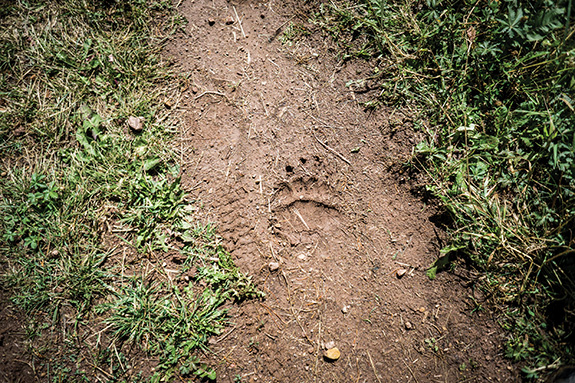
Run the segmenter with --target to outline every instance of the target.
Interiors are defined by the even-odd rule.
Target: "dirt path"
[[[417,141],[408,116],[400,110],[365,111],[358,103],[369,100],[369,95],[345,88],[346,82],[370,75],[369,64],[338,64],[329,43],[316,30],[304,39],[283,44],[277,39],[291,23],[305,23],[311,9],[299,4],[247,1],[234,4],[221,0],[184,0],[179,9],[189,21],[185,34],[178,35],[165,52],[184,70],[191,72],[190,86],[178,106],[187,112],[181,138],[185,186],[205,204],[212,220],[217,223],[225,244],[242,270],[250,273],[268,298],[261,302],[247,302],[231,308],[232,324],[222,336],[211,343],[220,382],[270,382],[391,382],[518,381],[518,374],[502,356],[503,335],[487,311],[472,311],[483,298],[472,288],[463,268],[429,281],[424,270],[439,254],[441,231],[433,222],[437,211],[411,192],[415,181],[401,167]],[[340,359],[330,364],[322,356],[326,347],[336,346],[341,352]],[[399,270],[407,272],[401,279],[396,275]]]

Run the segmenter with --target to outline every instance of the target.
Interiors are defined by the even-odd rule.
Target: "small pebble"
[[[336,349],[335,347],[327,350],[324,355],[326,359],[330,360],[331,361],[335,361],[339,359],[341,354],[340,353],[340,352],[337,347]]]
[[[407,270],[405,269],[398,269],[396,272],[396,274],[397,278],[401,278],[406,274]]]
[[[413,325],[410,322],[406,321],[405,323],[405,327],[407,330],[411,330],[413,329]]]
[[[139,117],[131,116],[127,119],[127,123],[131,129],[132,128],[135,131],[139,131],[143,129],[142,121]]]
[[[235,24],[233,23],[235,22],[232,16],[228,16],[228,17],[224,19],[224,23],[227,25]]]
[[[324,344],[325,349],[331,349],[335,348],[335,342],[333,341],[329,341]]]
[[[209,18],[207,21],[210,26],[213,26],[215,23],[216,22],[214,18]]]
[[[350,306],[348,305],[344,306],[343,307],[341,310],[343,314],[347,314],[349,312]]]
[[[273,272],[274,271],[278,270],[280,265],[279,264],[278,262],[271,262],[269,265],[269,270]]]

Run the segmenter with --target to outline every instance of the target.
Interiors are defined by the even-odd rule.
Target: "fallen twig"
[[[404,360],[403,362],[413,377],[416,382],[417,383],[418,383],[418,381],[415,375],[412,370]]]
[[[224,97],[226,97],[226,95],[222,93],[214,91],[206,91],[202,93],[194,98],[194,100],[196,100],[204,96],[205,95],[209,94],[218,95]]]
[[[321,318],[321,312],[320,314],[320,318],[319,325],[318,336],[316,352],[316,358],[314,370],[314,383],[317,379],[317,374],[319,359],[320,350],[321,338],[321,329],[322,331],[321,323],[322,325]]]
[[[233,6],[234,14],[235,12],[236,19],[240,27],[240,28],[243,38],[246,38],[246,34],[245,33],[240,19],[236,10],[235,6]]]
[[[234,327],[228,332],[224,335],[215,341],[214,343],[216,343],[216,344],[222,341],[223,340],[234,331],[237,327],[236,325],[235,327]]]
[[[279,26],[271,37],[269,37],[268,42],[269,43],[271,43],[281,32],[283,27],[292,20],[295,16],[292,16],[292,17],[283,23]]]
[[[331,152],[349,165],[351,165],[351,162],[344,157],[343,155],[336,151],[332,148],[318,139],[314,133],[312,131],[312,134],[317,141],[319,143],[325,148],[329,151]]]
[[[379,383],[381,383],[381,381],[377,373],[377,371],[374,364],[371,356],[369,352],[369,350],[367,350],[368,356],[373,370],[376,378]]]
[[[294,212],[304,225],[307,229],[308,230],[310,230],[310,228],[305,221],[299,211],[295,208],[293,210]]]

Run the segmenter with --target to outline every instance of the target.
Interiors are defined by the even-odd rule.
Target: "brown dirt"
[[[430,281],[424,272],[443,248],[443,230],[435,224],[439,211],[414,192],[425,181],[403,170],[418,136],[413,130],[409,111],[386,108],[368,112],[360,105],[374,94],[355,92],[344,85],[349,81],[368,76],[372,69],[366,62],[343,63],[336,60],[332,42],[305,21],[315,6],[307,4],[246,1],[232,3],[221,0],[184,0],[179,8],[190,23],[170,44],[164,53],[190,74],[190,85],[176,107],[186,113],[179,144],[185,166],[182,180],[187,188],[204,203],[238,266],[253,277],[267,298],[231,306],[232,323],[226,333],[210,342],[219,382],[231,382],[241,376],[243,382],[392,382],[519,381],[518,372],[502,355],[503,334],[489,310],[476,310],[484,300],[463,265]],[[311,35],[282,44],[277,40],[291,21],[303,25]],[[342,352],[339,360],[330,363],[323,358],[324,349],[332,344]],[[397,270],[407,271],[400,279]]]
[[[35,375],[31,364],[28,360],[31,358],[27,353],[24,325],[25,320],[8,302],[8,296],[4,290],[0,286],[0,359],[2,362],[0,365],[0,383],[22,383],[35,382]]]

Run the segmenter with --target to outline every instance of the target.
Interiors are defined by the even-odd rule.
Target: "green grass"
[[[575,213],[575,79],[573,14],[570,1],[415,1],[359,0],[326,3],[315,19],[340,45],[343,60],[370,59],[377,67],[364,79],[353,79],[349,84],[370,83],[375,95],[364,107],[370,108],[382,105],[407,108],[415,115],[415,128],[425,132],[425,139],[416,146],[410,165],[426,173],[430,181],[426,191],[440,200],[450,216],[449,231],[451,244],[442,251],[442,258],[429,270],[430,277],[443,265],[458,257],[468,258],[482,274],[479,282],[502,311],[502,326],[510,331],[506,355],[523,364],[526,378],[539,378],[559,364],[573,362],[575,290],[575,246],[573,228]]]
[[[174,74],[159,54],[166,39],[184,22],[167,1],[33,1],[4,2],[0,8],[0,243],[1,288],[11,291],[11,302],[27,314],[28,344],[36,366],[53,381],[165,381],[192,374],[214,379],[215,371],[201,362],[201,353],[206,351],[208,337],[218,334],[227,321],[222,305],[227,301],[258,297],[260,293],[234,265],[228,253],[222,247],[212,225],[199,223],[192,212],[195,203],[180,186],[178,157],[169,144],[179,128],[178,114],[169,109],[166,100],[177,101],[186,76]],[[158,362],[154,374],[146,376],[129,367],[137,349]],[[174,272],[166,272],[163,262],[175,253],[185,260]],[[131,115],[143,120],[142,131],[131,131],[126,122]]]

